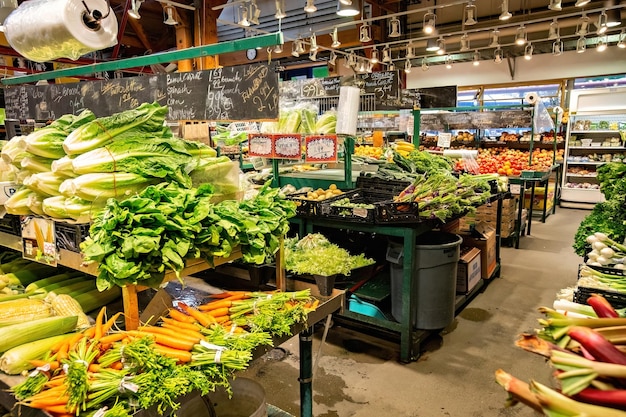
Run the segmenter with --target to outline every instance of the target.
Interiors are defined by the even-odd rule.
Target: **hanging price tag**
[[[451,144],[451,137],[452,137],[451,133],[439,133],[437,142],[437,146],[439,147],[446,148],[450,148]]]
[[[270,158],[274,156],[273,151],[273,140],[272,135],[260,134],[253,134],[249,136],[248,142],[249,146],[248,155],[252,157],[259,157]]]
[[[25,217],[23,221],[22,234],[23,256],[24,258],[53,266],[57,266],[57,249],[55,231],[55,225],[54,221],[47,219],[32,217]]]
[[[306,148],[305,153],[305,162],[311,163],[328,162],[336,162],[338,158],[337,135],[316,135],[314,136],[307,136],[305,139]]]
[[[284,159],[301,159],[302,154],[301,145],[302,140],[302,136],[298,134],[278,134],[274,136],[274,157]]]

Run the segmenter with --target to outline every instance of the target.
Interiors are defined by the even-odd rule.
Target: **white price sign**
[[[55,224],[52,220],[34,217],[25,217],[22,223],[22,233],[23,257],[34,261],[54,266],[57,266],[57,248],[56,241]]]
[[[439,133],[437,142],[437,146],[443,148],[450,148],[451,144],[451,140],[452,136],[451,133]]]

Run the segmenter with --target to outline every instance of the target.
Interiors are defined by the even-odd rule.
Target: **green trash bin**
[[[461,237],[451,233],[435,231],[430,231],[418,236],[415,247],[415,265],[412,275],[416,311],[412,321],[413,327],[421,329],[442,329],[452,323],[455,315],[456,283],[457,266],[460,254]],[[386,257],[390,265],[391,293],[391,308],[393,317],[398,321],[402,321],[402,294],[404,250],[403,243],[391,240],[388,244]]]

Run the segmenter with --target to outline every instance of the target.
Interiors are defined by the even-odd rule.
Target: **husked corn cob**
[[[75,329],[77,321],[77,316],[69,317],[50,317],[34,320],[27,322],[4,327],[0,327],[0,352],[4,352],[14,347],[40,339],[62,334],[69,332]]]
[[[0,326],[22,322],[27,322],[52,316],[53,312],[49,304],[39,299],[19,299],[15,300],[5,301],[0,303]]]
[[[35,368],[30,362],[32,360],[41,359],[45,354],[49,352],[52,347],[68,337],[69,335],[65,334],[37,340],[19,345],[8,350],[0,356],[0,370],[5,373],[11,375],[16,375],[26,370]]]
[[[47,294],[45,299],[53,308],[55,315],[60,316],[77,316],[77,329],[85,328],[90,326],[90,322],[88,316],[83,311],[81,306],[74,298],[67,294],[58,294],[51,292]]]

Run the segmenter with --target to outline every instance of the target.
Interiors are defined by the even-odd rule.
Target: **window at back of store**
[[[585,89],[598,88],[621,87],[626,86],[626,74],[619,74],[621,75],[605,76],[601,77],[585,78],[579,78],[574,80],[574,89]]]

